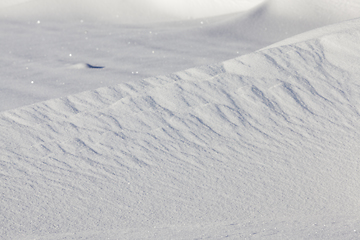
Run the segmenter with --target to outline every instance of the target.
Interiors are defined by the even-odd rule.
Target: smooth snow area
[[[220,0],[149,0],[105,0],[101,1],[95,0],[64,0],[60,1],[52,0],[1,0],[0,7],[6,7],[2,14],[8,17],[18,19],[33,19],[37,18],[57,20],[81,19],[86,20],[95,19],[126,23],[138,23],[159,22],[192,18],[209,17],[247,10],[264,1],[265,0],[228,0],[224,1]]]
[[[359,1],[345,1],[343,5],[335,1],[297,1],[273,0],[241,13],[203,19],[135,25],[103,21],[18,20],[2,15],[1,29],[8,34],[0,36],[1,65],[0,160],[0,237],[4,239],[360,239],[360,169],[358,144],[360,140],[360,19],[344,21],[360,15],[353,8],[360,8]],[[326,26],[288,39],[284,38],[321,26]],[[14,12],[22,4],[10,6]],[[291,13],[291,5],[300,11]],[[235,57],[248,51],[252,53]]]

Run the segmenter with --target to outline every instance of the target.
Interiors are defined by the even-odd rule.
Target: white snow
[[[359,171],[360,107],[360,19],[349,20],[360,16],[360,1],[299,1],[271,0],[245,12],[214,17],[187,20],[157,23],[126,24],[107,20],[73,19],[62,21],[61,17],[31,19],[37,15],[30,15],[17,19],[12,17],[22,13],[23,6],[41,2],[34,0],[19,4],[10,4],[12,15],[3,15],[0,27],[6,34],[0,36],[1,46],[0,178],[0,239],[307,239],[360,239],[360,176]],[[241,1],[194,1],[211,9],[220,4],[225,8]],[[45,13],[50,13],[56,2],[41,3]],[[71,16],[82,16],[76,7]],[[108,0],[109,5],[116,9],[117,4]],[[69,1],[64,1],[62,7],[71,6]],[[60,7],[59,16],[66,12]]]
[[[158,22],[174,20],[209,17],[248,10],[265,0],[229,0],[225,1],[213,0],[153,0],[125,0],[121,1],[115,0],[106,0],[102,1],[92,0],[64,0],[60,1],[52,0],[1,0],[0,7],[4,8],[3,15],[9,18],[22,19],[40,18],[61,20],[78,19],[99,19],[113,22],[132,23],[141,23]]]
[[[138,25],[125,25],[127,19],[100,20],[110,15],[99,12],[92,12],[86,8],[82,11],[72,5],[83,3],[79,1],[51,1],[32,0],[19,4],[14,4],[10,7],[0,8],[0,28],[5,34],[0,35],[0,42],[2,43],[0,65],[3,66],[0,82],[2,86],[0,90],[0,110],[6,110],[38,102],[104,86],[112,86],[121,82],[132,81],[148,77],[167,74],[189,68],[224,61],[259,49],[301,32],[338,21],[354,18],[358,13],[353,9],[360,9],[357,1],[349,1],[340,8],[335,2],[332,9],[326,1],[322,1],[323,13],[327,13],[326,17],[308,21],[303,19],[315,19],[318,14],[321,5],[309,2],[306,6],[300,1],[293,1],[293,5],[300,5],[297,9],[302,15],[293,14],[289,17],[284,17],[282,12],[278,10],[280,3],[276,0],[266,2],[247,12],[243,12],[212,18],[162,23],[150,23]],[[127,13],[134,11],[138,14],[131,14],[136,22],[142,22],[144,16],[148,23],[153,21],[152,15],[141,14],[142,9],[148,9],[147,5],[138,4],[132,8],[133,1],[116,1]],[[104,9],[118,9],[117,4],[110,0],[105,1],[87,1],[87,5],[95,9],[102,5]],[[67,68],[78,63],[84,63],[105,68],[88,71]],[[208,7],[220,5],[224,8],[245,2],[244,1],[218,1]],[[166,16],[155,14],[160,20],[168,21],[171,10],[164,11]],[[339,16],[333,13],[334,8],[341,10]],[[72,15],[62,8],[73,9]],[[196,1],[192,4],[205,4],[205,1]],[[317,10],[314,15],[311,6]],[[158,6],[153,2],[152,8]]]

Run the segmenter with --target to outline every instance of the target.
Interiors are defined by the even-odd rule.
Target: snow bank
[[[191,69],[166,76],[153,77],[137,82],[130,82],[85,92],[0,113],[0,159],[2,180],[0,184],[2,215],[0,222],[3,236],[9,239],[35,238],[40,239],[98,239],[103,237],[131,239],[135,237],[194,238],[204,236],[216,238],[231,236],[235,238],[259,237],[285,238],[289,236],[300,239],[324,238],[358,239],[360,186],[358,158],[359,154],[360,128],[358,119],[360,114],[359,63],[360,20],[345,23],[353,28],[351,32],[336,32],[298,43],[264,50],[214,65]]]

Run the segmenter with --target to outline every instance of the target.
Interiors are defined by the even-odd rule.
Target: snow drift
[[[48,1],[34,0],[17,4],[2,11],[1,29],[7,34],[0,35],[1,97],[2,108],[35,103],[0,112],[0,235],[2,239],[218,239],[222,238],[243,239],[251,238],[288,239],[358,239],[360,229],[358,144],[360,139],[359,109],[360,49],[360,20],[353,20],[322,28],[267,46],[290,35],[339,21],[358,17],[359,1],[297,1],[274,0],[266,2],[248,12],[206,19],[172,23],[131,26],[118,24],[102,24],[109,20],[99,21],[105,13],[113,23],[143,22],[147,19],[161,21],[184,17],[166,8],[155,8],[156,4],[136,6],[131,1],[108,1],[99,7],[96,1]],[[175,69],[223,60],[232,56],[231,60],[163,75]],[[259,49],[263,49],[234,59],[233,55]],[[119,10],[126,12],[114,21],[114,13]],[[226,2],[213,1],[209,8]],[[69,21],[53,21],[67,17]],[[111,86],[98,88],[101,84]]]
[[[144,237],[153,238],[218,238],[227,236],[232,238],[269,237],[278,239],[292,237],[301,239],[326,238],[353,239],[358,237],[360,187],[358,155],[358,143],[360,139],[359,108],[360,20],[354,20],[337,26],[345,31],[335,31],[318,38],[309,38],[301,42],[256,52],[217,64],[146,79],[93,90],[0,113],[1,149],[1,196],[2,216],[0,222],[2,233],[7,239],[96,239],[107,237],[111,239]]]
[[[189,68],[224,61],[260,49],[295,34],[338,21],[359,16],[359,0],[342,2],[334,1],[287,1],[274,0],[266,2],[247,12],[237,13],[219,17],[158,24],[149,24],[152,10],[159,21],[163,21],[175,18],[184,19],[174,15],[175,7],[171,11],[168,0],[161,11],[155,1],[149,1],[144,5],[136,5],[137,1],[71,1],[33,0],[13,5],[0,11],[1,20],[0,28],[5,34],[0,35],[1,72],[0,81],[0,111],[6,110],[38,102],[104,86],[111,86],[126,81],[136,81],[143,78],[167,74]],[[220,5],[237,10],[236,4],[243,7],[244,1],[199,1],[189,3],[209,6],[209,8],[221,9]],[[101,21],[102,17],[114,17],[108,11],[120,10],[126,13],[115,19]],[[105,67],[97,72],[80,65],[85,63]],[[131,26],[118,24],[128,22],[139,23],[146,19],[146,25]],[[51,18],[59,21],[50,21],[46,15]],[[181,1],[170,1],[176,5]],[[150,11],[149,15],[143,11]],[[296,11],[291,6],[296,6]],[[127,14],[130,18],[126,20]]]

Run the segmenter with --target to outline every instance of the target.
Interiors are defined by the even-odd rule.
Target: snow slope
[[[233,38],[242,39],[257,43],[263,47],[270,44],[309,30],[335,23],[360,17],[360,0],[347,1],[329,0],[319,0],[315,1],[309,0],[294,0],[290,1],[282,0],[269,0],[244,14],[235,15],[231,21],[228,20],[218,26],[214,26],[213,35],[223,35],[225,39]]]
[[[242,1],[191,0],[185,7],[184,1],[176,0],[167,1],[153,0],[140,4],[145,0],[127,1],[117,1],[113,0],[99,1],[64,0],[60,1],[46,0],[14,1],[1,1],[11,6],[0,8],[0,29],[4,34],[0,34],[0,72],[0,111],[8,110],[26,105],[101,87],[115,85],[121,82],[137,81],[148,77],[167,74],[189,68],[224,61],[259,49],[299,33],[339,21],[360,17],[359,0],[345,1],[332,1],[275,0],[267,1],[251,10],[217,17],[200,18],[238,10],[251,6]],[[203,11],[191,13],[194,20],[188,20],[184,13],[193,9],[192,4],[197,4]],[[120,14],[118,19],[108,12],[121,10],[127,14]],[[104,67],[100,69],[79,67],[87,64]],[[168,21],[172,19],[179,19],[183,21],[161,23],[152,23],[156,21]],[[258,4],[260,1],[252,1],[251,4]]]
[[[360,207],[359,151],[360,131],[359,120],[360,38],[360,19],[333,25],[333,30],[319,37],[308,36],[300,42],[266,49],[220,63],[191,69],[164,76],[153,77],[49,100],[0,113],[1,162],[0,204],[1,208],[0,231],[4,239],[263,239],[359,239]]]

